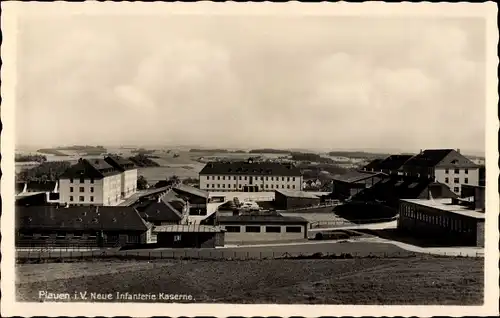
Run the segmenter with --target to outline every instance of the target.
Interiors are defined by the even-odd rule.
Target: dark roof
[[[54,192],[57,182],[55,181],[44,181],[46,182],[40,181],[29,181],[27,184],[27,192]]]
[[[310,192],[302,191],[301,191],[281,190],[275,190],[276,195],[277,194],[280,194],[286,197],[293,198],[313,199],[317,199],[318,200],[320,199],[319,196],[314,194]]]
[[[236,216],[218,216],[218,222],[222,224],[307,224],[308,222],[307,220],[301,217],[289,217],[278,215],[240,215]]]
[[[381,170],[379,169],[378,168],[378,164],[384,160],[385,159],[375,159],[363,167],[364,169],[369,170],[373,170],[371,169],[377,170]]]
[[[129,170],[137,168],[136,167],[134,163],[128,159],[124,158],[120,156],[112,155],[114,156],[108,156],[104,158],[105,161],[116,169],[123,172],[124,171]]]
[[[432,149],[430,150],[425,150],[419,154],[414,156],[404,163],[404,167],[425,167],[429,168],[434,167],[445,158],[445,157],[455,150],[451,149]]]
[[[210,162],[206,164],[204,168],[200,171],[199,175],[264,175],[287,176],[301,176],[301,170],[291,164],[285,164],[274,162],[230,161],[232,162]]]
[[[428,189],[434,197],[445,198],[457,197],[446,185],[434,182],[433,180],[429,178],[408,176],[392,176],[359,193],[353,199],[358,200],[369,201],[374,200],[395,202],[393,200],[404,199],[415,199],[419,198],[423,195],[424,191]]]
[[[158,199],[140,208],[139,212],[141,216],[147,221],[152,221],[177,222],[182,219],[182,209],[186,206],[186,202],[173,191],[169,191]]]
[[[183,194],[188,194],[203,198],[208,199],[209,195],[208,191],[204,191],[194,187],[185,185],[184,184],[180,184],[173,187],[172,190],[177,192],[181,192]]]
[[[360,171],[351,171],[344,174],[335,176],[334,175],[333,180],[338,181],[349,183],[354,183],[370,178],[377,176],[386,176],[386,174],[380,172]]]
[[[376,166],[375,170],[397,170],[402,167],[405,163],[406,162],[414,156],[412,155],[392,155],[378,163],[377,168]]]
[[[148,227],[137,211],[131,207],[98,207],[76,206],[65,207],[49,206],[31,206],[27,207],[17,207],[15,212],[17,221],[16,228],[29,229],[60,230],[121,230],[146,231]]]
[[[101,179],[107,176],[115,175],[121,173],[121,172],[114,167],[109,164],[103,159],[79,159],[77,163],[69,167],[61,176],[61,178],[78,178],[82,177],[87,178]]]

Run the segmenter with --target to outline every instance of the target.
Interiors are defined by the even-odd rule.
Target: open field
[[[483,260],[455,258],[419,257],[410,259],[389,259],[305,260],[220,261],[197,261],[111,262],[105,263],[17,265],[18,275],[23,283],[17,283],[17,298],[21,301],[38,301],[38,291],[42,290],[59,293],[66,292],[71,294],[82,291],[104,293],[128,292],[133,293],[171,293],[193,295],[195,302],[218,303],[345,304],[458,305],[480,305],[483,300]],[[82,267],[87,266],[83,271],[85,275],[95,269],[91,275],[82,276]]]

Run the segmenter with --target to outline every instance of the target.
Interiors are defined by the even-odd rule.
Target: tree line
[[[15,157],[15,161],[18,162],[37,162],[42,163],[47,161],[47,157],[44,155],[36,154],[24,155],[20,155],[16,154]]]

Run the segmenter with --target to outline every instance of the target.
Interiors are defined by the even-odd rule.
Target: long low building
[[[285,210],[310,207],[320,205],[320,197],[314,194],[302,191],[276,190],[275,193],[274,205],[276,210]]]
[[[272,215],[264,215],[245,215],[223,216],[218,217],[217,222],[218,225],[225,228],[225,243],[232,243],[259,242],[280,241],[290,241],[307,239],[308,220],[300,217],[286,217],[278,214]]]
[[[484,247],[484,225],[485,215],[484,208],[478,208],[477,203],[461,199],[402,199],[400,203],[398,225],[398,229],[402,231],[407,232],[414,236],[427,239],[431,239],[453,245],[474,246]]]

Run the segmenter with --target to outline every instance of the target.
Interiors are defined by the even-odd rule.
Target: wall
[[[477,223],[476,234],[476,246],[480,247],[484,247],[485,245],[485,236],[484,221],[482,221]]]
[[[463,216],[444,211],[406,202],[401,202],[399,209],[398,229],[411,232],[416,236],[424,239],[433,238],[433,237],[445,240],[455,243],[454,245],[476,245],[476,228],[478,221],[477,219]]]
[[[80,183],[80,179],[73,179],[73,183],[70,182],[70,179],[59,179],[60,203],[63,204],[67,203],[71,205],[79,204],[90,205],[103,205],[104,184],[103,179],[95,179],[93,184],[90,179],[85,179],[84,183]],[[79,201],[80,196],[84,196],[84,201]],[[84,192],[80,192],[80,187],[83,187]],[[69,201],[71,196],[73,196],[73,201]],[[73,192],[69,191],[72,186],[73,188]],[[93,196],[94,202],[91,201],[91,196]],[[95,189],[91,192],[91,188]]]
[[[138,170],[136,169],[130,169],[132,170],[127,170],[122,173],[121,183],[122,183],[121,191],[123,196],[126,198],[130,197],[133,194],[137,192],[137,186]]]
[[[115,206],[121,202],[121,174],[109,176],[104,178],[103,185],[103,206]]]
[[[210,191],[243,191],[244,186],[249,185],[255,185],[259,186],[259,191],[272,191],[276,189],[301,191],[303,186],[303,176],[297,176],[292,177],[286,176],[257,176],[259,175],[251,176],[235,176],[225,175],[221,176],[213,175],[200,175],[200,189]],[[250,178],[253,179],[251,184],[250,183]]]
[[[467,169],[468,173],[466,174],[464,168],[460,168],[458,174],[455,174],[454,168],[448,168],[448,173],[446,173],[446,168],[435,168],[435,181],[445,184],[456,194],[459,195],[461,194],[461,184],[465,184],[465,178],[468,178],[468,185],[479,185],[479,168],[471,168]],[[454,183],[454,178],[459,178],[459,183]],[[458,187],[458,191],[455,191],[455,187]],[[448,178],[448,182],[446,182],[446,178]]]
[[[301,240],[307,238],[307,231],[305,225],[276,225],[268,224],[270,225],[247,224],[250,226],[260,226],[261,233],[245,232],[245,225],[231,224],[219,224],[225,227],[232,226],[236,226],[241,228],[239,233],[225,231],[225,243],[257,242],[272,241],[278,241]],[[281,233],[266,233],[266,226],[277,226],[281,228]],[[286,226],[291,226],[295,227],[297,226],[301,227],[301,232],[293,233],[286,233]]]

